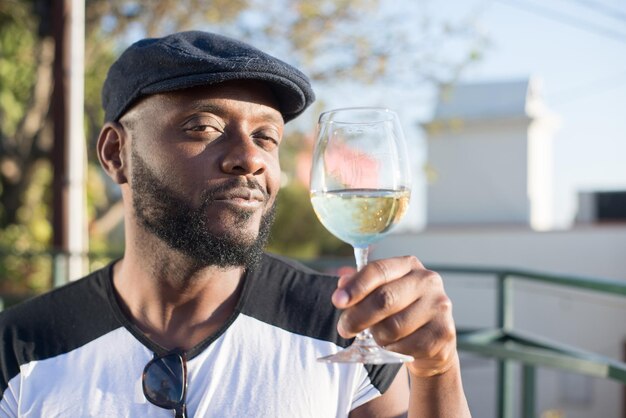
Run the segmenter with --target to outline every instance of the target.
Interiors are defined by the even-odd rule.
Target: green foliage
[[[313,134],[296,131],[288,131],[280,146],[280,159],[284,182],[283,186],[277,198],[277,211],[268,250],[272,252],[301,259],[311,259],[321,256],[337,256],[352,255],[352,248],[331,235],[321,224],[317,218],[310,202],[307,180],[308,173],[302,173],[302,169],[308,171],[303,163],[311,160]]]
[[[95,150],[97,139],[104,117],[104,113],[101,103],[101,91],[108,69],[115,59],[116,55],[113,46],[110,41],[103,39],[101,33],[95,32],[90,39],[91,45],[99,45],[98,48],[90,48],[85,65],[85,84],[84,88],[85,100],[85,134],[87,139],[88,151],[88,159],[91,164],[99,166]]]
[[[14,223],[0,223],[0,290],[4,293],[8,292],[13,293],[38,292],[50,287],[51,256],[40,253],[48,248],[52,231],[49,221],[50,207],[47,203],[50,199],[51,167],[48,161],[42,160],[35,162],[27,171],[17,165],[16,161],[7,158],[13,155],[12,150],[20,146],[16,137],[19,128],[31,103],[32,91],[36,81],[36,50],[38,43],[36,31],[37,20],[29,10],[30,2],[9,2],[8,7],[0,7],[0,137],[2,154],[0,154],[0,173],[10,180],[27,176],[28,184],[20,195],[20,204],[13,215]],[[13,184],[0,182],[0,195],[7,193],[7,187]],[[2,207],[0,211],[0,219],[5,219],[6,208]]]
[[[50,190],[51,179],[51,169],[48,163],[42,162],[35,168],[32,180],[26,190],[24,205],[19,208],[17,216],[18,222],[4,227],[0,232],[0,288],[1,292],[20,293],[33,291],[38,292],[48,289],[51,284],[51,256],[44,253],[47,249],[52,233],[51,225],[48,221],[50,214],[50,207],[45,203]]]
[[[23,116],[29,103],[30,93],[35,80],[35,56],[34,52],[37,40],[35,34],[28,28],[33,26],[32,22],[16,21],[12,19],[2,19],[3,23],[0,27],[0,124],[2,132],[2,137],[10,137],[16,134],[17,127]]]
[[[278,196],[276,218],[268,248],[269,251],[301,259],[310,259],[320,256],[350,256],[352,252],[351,247],[332,236],[319,222],[310,203],[308,189],[300,183],[292,182],[287,186],[283,187]]]

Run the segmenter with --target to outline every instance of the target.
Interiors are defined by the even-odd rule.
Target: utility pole
[[[85,254],[88,248],[87,241],[85,179],[86,156],[83,120],[84,112],[84,0],[52,0],[52,28],[55,41],[54,86],[52,101],[52,112],[54,123],[54,141],[52,157],[54,179],[53,184],[53,246],[56,254],[54,278],[57,278],[55,285],[81,277],[86,271]]]

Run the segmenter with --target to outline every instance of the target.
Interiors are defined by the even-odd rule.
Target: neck
[[[185,256],[161,245],[143,246],[149,249],[145,254],[133,252],[133,247],[127,249],[124,259],[115,266],[113,281],[114,287],[118,294],[123,308],[137,327],[143,331],[151,340],[168,349],[177,348],[188,350],[207,338],[218,330],[232,314],[240,296],[243,285],[244,268],[240,267],[226,268],[210,267],[200,267],[197,263]]]

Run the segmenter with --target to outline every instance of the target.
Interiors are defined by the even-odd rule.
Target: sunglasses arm
[[[187,418],[187,413],[186,404],[183,404],[183,405],[175,410],[175,418]]]

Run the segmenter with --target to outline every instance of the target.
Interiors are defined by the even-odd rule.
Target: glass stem
[[[366,265],[368,260],[369,246],[364,247],[354,247],[354,252],[356,263],[357,272],[359,271]],[[366,329],[357,334],[356,339],[357,344],[371,345],[375,345],[372,334],[370,333],[369,329]]]
[[[357,271],[359,271],[367,264],[368,258],[369,247],[354,247],[354,255],[355,255]]]

